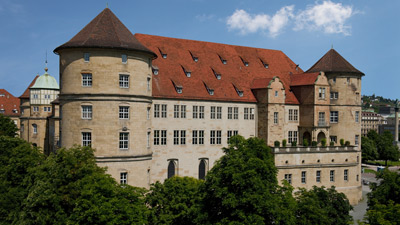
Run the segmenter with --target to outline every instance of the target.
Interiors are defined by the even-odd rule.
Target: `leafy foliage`
[[[368,224],[373,225],[399,225],[400,223],[400,204],[396,204],[392,201],[388,201],[390,202],[386,205],[377,203],[373,208],[368,210],[366,214],[366,217],[368,221]]]
[[[386,131],[381,135],[377,134],[377,132],[373,130],[372,130],[368,132],[367,137],[375,144],[378,154],[378,159],[387,161],[386,162],[386,166],[388,160],[397,161],[399,160],[399,150],[397,146],[393,145],[393,138],[392,134],[388,131]]]
[[[204,181],[189,177],[179,177],[175,176],[164,181],[164,183],[157,182],[151,186],[150,191],[146,197],[146,202],[149,206],[150,209],[149,224],[184,224],[186,225],[195,224],[195,220],[197,216],[199,203],[201,196],[198,191],[200,184]]]
[[[293,198],[291,193],[291,189],[278,187],[276,175],[278,171],[274,165],[273,157],[270,150],[261,139],[255,138],[250,138],[246,140],[240,136],[236,136],[231,139],[229,147],[223,149],[225,154],[214,166],[208,173],[205,183],[201,186],[200,190],[204,195],[201,207],[202,214],[200,220],[204,224],[293,224],[295,220],[293,212]]]
[[[336,191],[334,187],[329,188],[325,190],[325,187],[318,187],[314,186],[312,190],[301,189],[296,194],[297,202],[298,206],[297,207],[296,217],[297,219],[296,224],[302,225],[315,224],[330,224],[334,225],[339,224],[348,224],[353,218],[348,214],[352,207],[344,194]]]
[[[10,118],[5,116],[1,114],[0,115],[0,136],[4,136],[15,137],[17,134],[18,129],[14,122]]]
[[[367,137],[362,137],[361,140],[362,159],[363,161],[372,160],[376,160],[378,157],[378,152],[376,147],[374,141],[373,141]]]

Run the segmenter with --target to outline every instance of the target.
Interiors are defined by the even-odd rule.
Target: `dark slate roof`
[[[158,75],[154,75],[152,80],[153,84],[152,95],[156,98],[189,99],[222,101],[253,102],[257,101],[251,90],[252,87],[266,86],[274,76],[278,77],[285,87],[286,96],[285,100],[287,104],[299,104],[294,94],[289,91],[290,79],[290,74],[304,72],[299,68],[296,69],[296,64],[281,51],[223,44],[200,41],[173,38],[141,34],[136,33],[135,37],[148,48],[157,54],[158,58],[153,61],[153,66],[159,69]],[[182,93],[177,93],[175,86],[182,86]],[[214,90],[212,97],[207,91],[206,87]],[[184,71],[191,71],[191,76],[187,77]],[[243,91],[243,97],[239,96],[237,90]],[[220,74],[222,79],[217,79],[215,73]],[[193,58],[193,54],[198,58],[197,63]],[[225,59],[227,64],[222,63],[221,58]],[[244,65],[244,59],[248,63],[248,67]],[[162,57],[161,52],[166,55],[166,59]],[[267,69],[264,64],[269,64]]]
[[[156,56],[154,53],[142,45],[134,36],[116,16],[112,12],[109,8],[106,8],[88,24],[77,34],[70,40],[64,44],[58,47],[54,51],[56,54],[60,49],[73,48],[106,48],[128,50],[139,51],[148,53]]]
[[[334,49],[330,49],[325,55],[308,70],[305,72],[309,73],[318,72],[322,71],[326,73],[351,73],[361,75],[366,75],[354,67],[336,51]]]

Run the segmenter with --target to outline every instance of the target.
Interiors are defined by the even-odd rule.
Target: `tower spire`
[[[45,69],[44,69],[47,74],[48,69],[47,64],[48,64],[47,57],[47,49],[46,51],[45,64]]]

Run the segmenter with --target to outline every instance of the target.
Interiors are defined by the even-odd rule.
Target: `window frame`
[[[330,123],[338,123],[339,121],[339,111],[330,111]]]
[[[92,142],[92,133],[90,132],[83,132],[81,133],[82,137],[82,146],[91,146]]]
[[[130,84],[129,85],[130,81],[129,83],[130,79],[130,75],[128,74],[119,74],[119,87],[122,88],[129,88]]]
[[[120,132],[119,135],[119,149],[122,150],[128,150],[129,148],[129,132]]]
[[[82,87],[92,87],[93,83],[93,78],[92,73],[83,73],[81,74],[82,82]]]
[[[93,109],[92,105],[81,105],[81,119],[87,120],[91,120],[93,117]]]
[[[128,176],[128,172],[120,172],[120,184],[125,185],[123,184],[127,184]]]
[[[306,176],[306,171],[301,171],[301,182],[302,184],[306,184],[306,178],[307,174]]]
[[[130,107],[128,106],[119,106],[119,119],[129,119],[130,109]]]

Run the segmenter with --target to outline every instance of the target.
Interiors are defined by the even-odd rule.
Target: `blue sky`
[[[231,0],[227,1],[215,0],[174,0],[130,1],[126,0],[44,1],[38,0],[34,1],[0,0],[0,88],[4,88],[19,97],[35,76],[44,73],[44,63],[47,51],[49,73],[58,78],[58,56],[52,52],[55,48],[69,40],[106,7],[107,1],[110,8],[132,33],[140,33],[229,44],[281,50],[304,70],[309,68],[333,46],[336,50],[354,66],[367,75],[362,80],[362,94],[374,94],[395,99],[400,97],[400,19],[400,0],[360,0],[326,1],[305,0],[301,1],[289,0]]]

